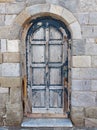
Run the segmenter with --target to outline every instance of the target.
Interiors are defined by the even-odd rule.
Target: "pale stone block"
[[[2,53],[0,53],[0,65],[2,62]]]
[[[35,5],[27,7],[26,6],[26,11],[27,11],[29,15],[33,16],[33,15],[45,12],[49,12],[50,6],[49,4],[37,4],[39,5]]]
[[[85,114],[87,118],[97,118],[97,107],[87,107],[89,108],[85,108]]]
[[[97,12],[93,12],[89,13],[90,15],[89,20],[89,24],[95,24],[96,26],[97,22]]]
[[[14,21],[20,25],[24,25],[23,24],[27,19],[31,17],[31,15],[25,10],[23,11],[16,17]]]
[[[25,6],[25,2],[16,2],[12,3],[6,3],[6,14],[18,14],[24,9],[26,5]]]
[[[67,23],[68,24],[70,24],[77,21],[77,20],[73,15],[71,12],[64,8],[62,12],[62,15],[61,15],[65,20]]]
[[[8,125],[12,125],[12,124],[17,126],[17,125],[21,123],[23,116],[23,111],[22,102],[20,101],[19,103],[15,103],[14,101],[14,103],[8,102],[6,104],[6,113],[7,115],[6,122]],[[18,97],[17,96],[17,98],[18,98]]]
[[[91,91],[97,91],[97,80],[92,80]]]
[[[71,87],[72,91],[91,91],[91,83],[92,85],[91,80],[72,80],[72,86]]]
[[[95,44],[87,43],[85,46],[85,54],[87,55],[96,56],[97,54],[97,44]],[[93,58],[93,57],[92,56],[92,58]],[[93,60],[92,61],[93,63]]]
[[[72,59],[72,63],[73,67],[82,67],[80,68],[85,67],[91,67],[91,57],[89,56],[73,56]]]
[[[8,52],[19,52],[19,45],[20,41],[18,40],[7,40],[7,46]]]
[[[1,39],[1,52],[6,52],[7,47],[6,46],[6,39]]]
[[[80,11],[85,12],[97,11],[97,0],[87,0],[89,1],[85,0],[80,0]]]
[[[92,67],[97,67],[97,56],[92,56]]]
[[[5,18],[5,25],[11,25],[13,22],[16,16],[17,15],[6,15]]]
[[[95,25],[96,26],[90,25],[83,25],[81,29],[82,29],[82,34],[83,38],[96,38],[97,36],[97,26]]]
[[[3,93],[1,94],[6,93],[8,94],[9,90],[8,88],[7,88],[0,88],[0,94]]]
[[[0,15],[0,26],[3,26],[4,24],[4,15]]]
[[[71,23],[68,27],[70,28],[72,34],[72,38],[75,39],[82,39],[81,28],[79,23],[77,22],[73,22],[75,23]]]
[[[17,53],[11,52],[13,53],[3,53],[3,63],[19,63],[20,61],[20,55],[21,54]]]
[[[86,43],[92,44],[95,43],[95,39],[93,38],[86,38]]]
[[[88,80],[93,79],[97,79],[97,69],[95,68],[72,68],[72,78],[75,79],[87,79]]]
[[[72,120],[74,125],[77,126],[83,126],[84,124],[84,115],[85,117],[84,112],[84,108],[82,107],[71,107],[71,120]]]
[[[5,14],[5,3],[0,3],[0,14]]]
[[[14,76],[12,77],[17,76],[15,77],[20,76],[20,64],[18,63],[3,63],[2,66],[2,76]]]
[[[72,48],[72,55],[85,55],[85,46],[86,42],[83,38],[83,40],[75,40],[71,41],[73,42],[72,45],[73,43]]]
[[[46,0],[37,0],[39,1],[35,0],[26,0],[27,6],[35,5],[38,4],[42,4],[46,3]]]
[[[94,126],[95,127],[97,127],[97,119],[93,118],[85,118],[85,126],[87,127],[93,127],[91,128],[92,130]]]
[[[1,86],[6,87],[21,87],[21,83],[22,79],[19,77],[0,77],[0,80]]]
[[[60,16],[61,16],[62,13],[64,8],[63,8],[60,6],[55,5],[51,4],[50,8],[50,12],[54,14],[56,14]]]
[[[71,95],[71,105],[74,107],[85,107],[96,106],[96,92],[84,91],[79,92],[81,91],[73,91]]]
[[[89,13],[85,12],[83,13],[78,13],[74,14],[81,25],[82,24],[88,24],[89,22]]]
[[[21,96],[22,98],[21,92],[21,88],[19,87],[12,87],[10,90],[10,99],[11,103],[18,103],[22,100]]]
[[[7,100],[8,102],[9,97],[7,93],[0,93],[0,106],[1,108],[5,108],[6,106]]]

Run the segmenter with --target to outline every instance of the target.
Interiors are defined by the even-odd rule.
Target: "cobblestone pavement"
[[[97,128],[92,128],[94,127],[90,128],[86,128],[80,127],[66,128],[28,128],[14,127],[0,127],[0,130],[97,130]]]

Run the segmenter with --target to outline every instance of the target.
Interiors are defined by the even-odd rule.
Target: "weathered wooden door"
[[[64,107],[68,105],[64,103],[67,101],[65,100],[68,100],[65,90],[66,86],[64,84],[65,79],[67,82],[67,78],[68,74],[67,75],[68,68],[67,70],[68,63],[67,48],[66,33],[64,29],[61,24],[54,20],[50,19],[40,19],[40,20],[34,23],[29,31],[29,33],[27,37],[27,66],[28,84],[28,88],[30,88],[30,98],[32,105],[32,113],[44,113],[63,114],[64,112]]]

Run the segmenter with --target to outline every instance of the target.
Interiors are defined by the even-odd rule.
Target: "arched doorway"
[[[68,86],[70,79],[70,70],[69,72],[70,66],[70,46],[69,42],[68,42],[71,37],[70,33],[66,27],[64,23],[51,17],[42,17],[31,21],[31,26],[28,31],[26,39],[26,65],[27,81],[28,93],[28,97],[30,104],[31,110],[31,114],[36,114],[43,115],[43,114],[48,117],[52,115],[54,117],[59,116],[57,117],[66,116],[69,109],[69,101]]]

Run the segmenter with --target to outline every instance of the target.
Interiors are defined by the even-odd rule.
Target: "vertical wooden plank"
[[[49,107],[49,74],[48,61],[48,51],[49,37],[49,28],[47,28],[45,29],[46,37],[46,108],[48,111]]]

